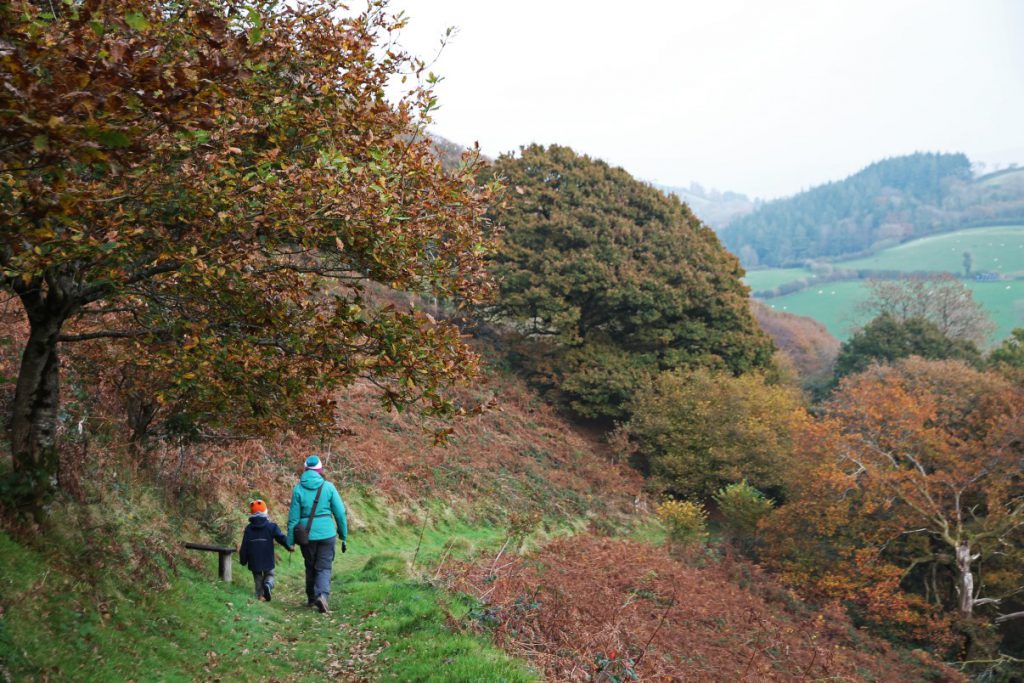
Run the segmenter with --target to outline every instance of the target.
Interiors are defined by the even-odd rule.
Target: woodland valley
[[[0,678],[6,681],[967,681],[1005,683],[1024,681],[1024,171],[1011,167],[982,174],[963,153],[925,152],[879,160],[851,176],[769,202],[730,192],[655,186],[579,148],[529,143],[494,158],[432,133],[438,80],[427,62],[394,47],[407,19],[377,1],[361,12],[338,12],[338,2],[0,2],[0,463]],[[302,557],[278,548],[274,600],[258,600],[235,551],[222,581],[213,554],[184,548],[186,542],[237,549],[255,499],[284,527],[294,484],[314,453],[348,510],[348,550],[335,556],[330,613],[304,608]]]

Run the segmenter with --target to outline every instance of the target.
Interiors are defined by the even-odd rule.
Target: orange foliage
[[[832,336],[824,326],[810,318],[775,310],[755,300],[751,300],[751,309],[759,325],[772,339],[780,350],[793,364],[801,381],[805,386],[822,384],[830,379],[834,364],[840,348],[840,341]]]
[[[534,555],[497,564],[490,558],[456,571],[450,578],[457,587],[481,598],[484,603],[472,615],[487,624],[496,624],[496,640],[513,653],[530,658],[549,680],[559,681],[628,680],[630,670],[646,681],[687,681],[904,680],[923,680],[927,668],[939,680],[956,681],[965,679],[923,655],[913,664],[898,656],[886,643],[859,633],[836,608],[815,613],[776,586],[752,565],[727,561],[697,569],[671,557],[666,549],[629,541],[581,536],[553,543]]]
[[[878,366],[844,381],[826,408],[825,417],[798,430],[791,474],[793,498],[768,519],[763,529],[767,559],[790,582],[818,598],[841,600],[863,619],[888,634],[949,647],[956,639],[950,628],[955,616],[970,616],[981,588],[997,602],[978,601],[979,609],[991,617],[1001,595],[1011,594],[1024,580],[1020,562],[1024,523],[1023,486],[1020,475],[1024,457],[1024,392],[994,374],[981,373],[957,362],[908,359],[894,366]],[[973,586],[974,561],[985,561],[985,585]],[[964,566],[957,564],[957,549],[963,547],[972,559]],[[972,586],[969,601],[962,601],[963,586]]]
[[[352,433],[337,443],[338,451],[326,461],[355,481],[372,483],[374,490],[398,497],[432,497],[458,501],[502,499],[502,507],[533,509],[539,505],[555,513],[577,515],[593,508],[595,498],[622,512],[632,512],[634,499],[641,494],[643,479],[627,465],[614,462],[605,444],[574,429],[550,406],[528,389],[523,381],[497,371],[484,372],[473,387],[461,389],[462,402],[489,405],[481,414],[456,421],[446,447],[429,445],[420,419],[399,413],[382,411],[370,385],[357,386],[338,399],[340,422]]]

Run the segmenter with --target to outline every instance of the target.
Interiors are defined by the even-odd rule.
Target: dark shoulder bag
[[[295,543],[301,546],[309,545],[310,540],[309,535],[318,501],[324,484],[322,484],[318,489],[311,508],[307,522],[305,526],[300,525],[295,528],[293,533]]]

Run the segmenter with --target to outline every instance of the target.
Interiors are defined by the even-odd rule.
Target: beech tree
[[[20,300],[30,322],[9,423],[16,494],[36,509],[50,487],[55,467],[62,345],[100,340],[142,368],[139,381],[156,378],[155,405],[186,396],[213,421],[227,406],[254,426],[275,426],[281,414],[320,426],[334,417],[326,391],[363,377],[378,384],[390,407],[421,400],[430,412],[451,412],[444,388],[473,374],[476,362],[455,328],[414,310],[374,306],[365,294],[367,282],[469,302],[486,295],[484,215],[489,189],[478,186],[475,161],[449,174],[442,171],[421,130],[436,103],[422,62],[393,48],[392,36],[405,22],[376,0],[355,17],[339,2],[128,0],[38,3],[21,0],[0,5],[0,136],[0,285]],[[414,84],[394,102],[384,88],[409,77]]]
[[[997,374],[980,372],[956,361],[929,361],[911,357],[892,366],[877,366],[844,380],[827,405],[822,421],[805,425],[796,439],[793,499],[769,520],[776,563],[805,585],[817,587],[828,596],[861,605],[876,623],[902,622],[915,627],[919,636],[935,612],[946,612],[959,620],[979,618],[996,625],[1024,616],[1013,604],[1024,583],[1024,392]]]

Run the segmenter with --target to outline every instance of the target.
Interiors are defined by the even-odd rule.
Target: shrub
[[[728,485],[720,489],[713,497],[717,504],[722,515],[724,524],[729,533],[738,538],[753,536],[759,521],[767,515],[773,508],[773,501],[765,497],[763,493],[743,480],[742,482]]]
[[[675,498],[709,499],[720,487],[745,478],[760,489],[773,493],[787,485],[783,473],[792,448],[790,435],[793,421],[802,417],[799,394],[796,389],[770,384],[759,373],[735,377],[730,374],[699,370],[690,372],[663,372],[638,393],[633,402],[633,416],[624,426],[625,433],[636,447],[634,459],[640,468],[650,474],[657,484]]]
[[[707,512],[702,504],[689,501],[681,501],[668,499],[656,507],[656,513],[658,517],[666,527],[670,538],[675,542],[685,545],[703,543],[707,537]]]

